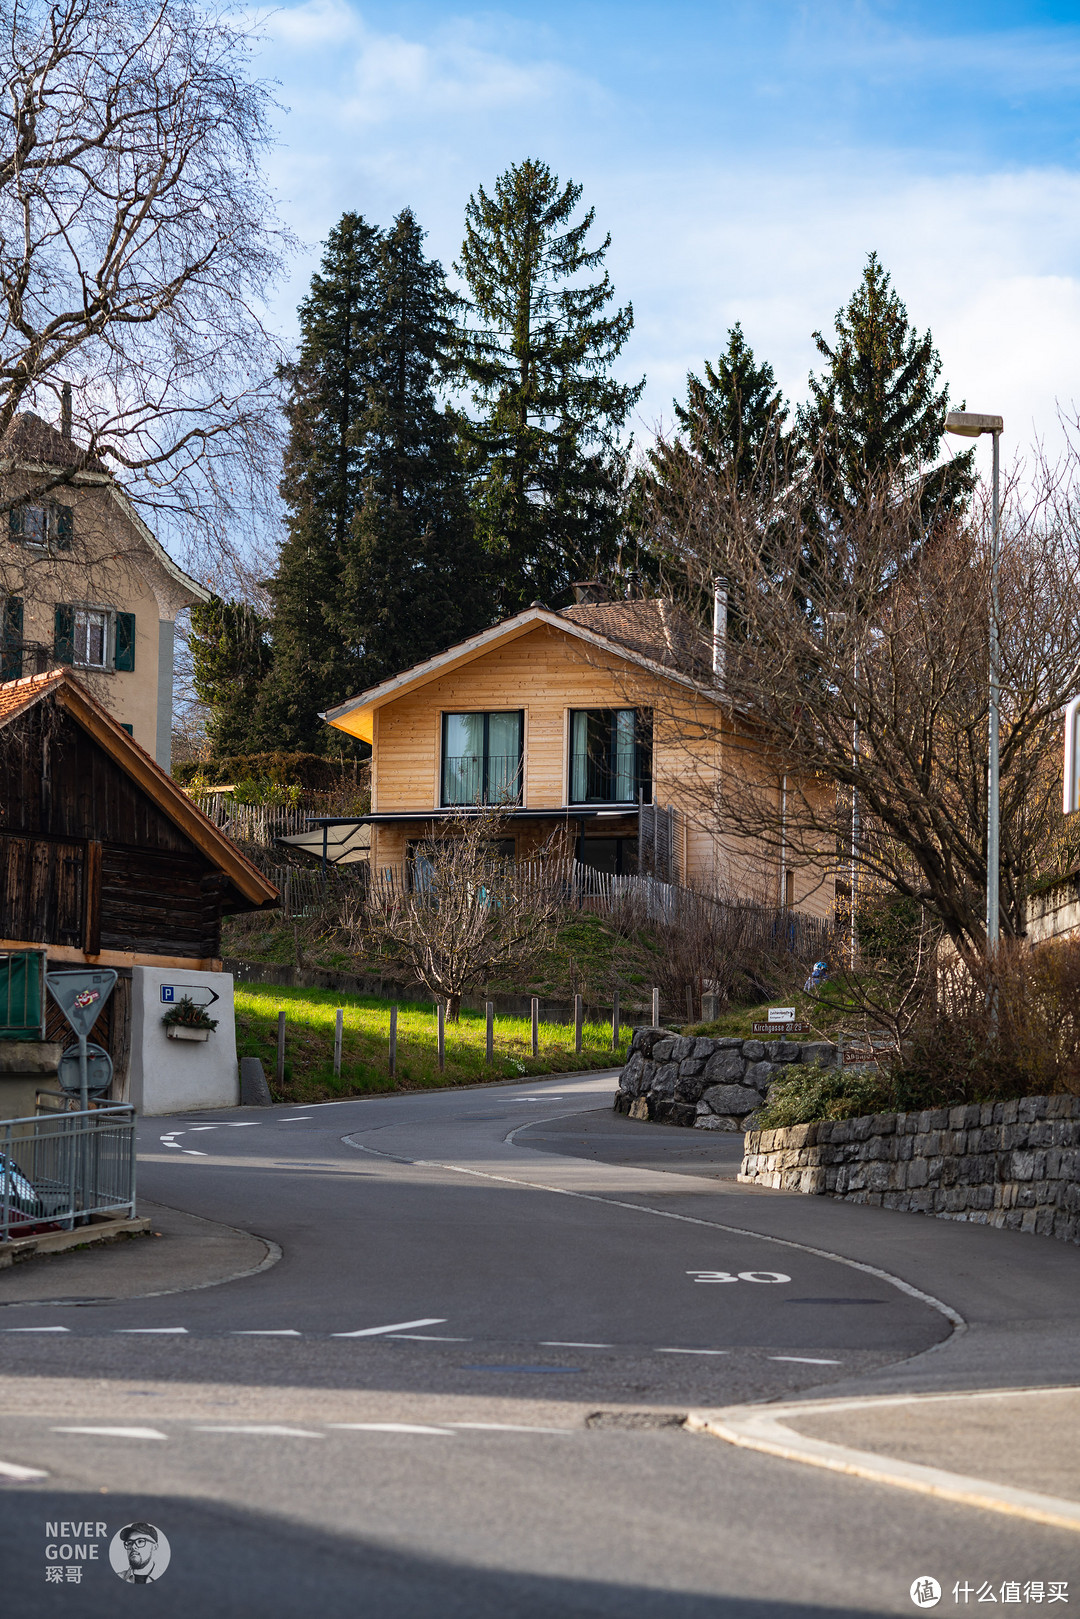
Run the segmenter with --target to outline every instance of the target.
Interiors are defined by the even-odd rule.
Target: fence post
[[[287,869],[285,874],[283,900],[284,902],[284,915],[286,919],[290,919],[292,914],[291,899],[292,873],[290,869]]]
[[[390,1013],[389,1042],[389,1074],[392,1078],[396,1072],[397,1024],[398,1008],[396,1004],[391,1006]]]
[[[282,1087],[284,1083],[286,1012],[279,1009],[277,1031],[277,1058],[276,1075],[278,1087]]]
[[[538,1058],[539,1050],[538,1034],[539,1012],[539,1000],[535,996],[531,998],[531,1034],[532,1056]]]
[[[620,1026],[619,993],[616,989],[613,993],[612,1032],[612,1051],[617,1051],[619,1046]]]
[[[494,1006],[492,1001],[486,1001],[486,1060],[488,1065],[493,1064],[494,1054],[493,1044],[494,1026]]]
[[[660,992],[659,988],[654,986],[652,989],[652,1027],[659,1027],[660,1011]]]
[[[438,1020],[438,1039],[437,1043],[438,1057],[438,1072],[445,1072],[445,1003],[440,1001],[437,1008]]]
[[[341,1069],[343,1034],[343,1009],[339,1008],[336,1012],[333,1064],[333,1071],[335,1079],[340,1078]]]
[[[687,983],[686,990],[686,998],[687,1024],[694,1024],[694,998],[692,986]]]
[[[574,999],[575,1041],[575,1053],[580,1054],[582,1050],[583,1006],[583,997],[578,993]]]

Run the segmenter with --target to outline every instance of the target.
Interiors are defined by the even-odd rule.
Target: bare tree
[[[559,916],[566,903],[566,863],[553,846],[518,864],[498,852],[505,825],[497,810],[480,809],[453,815],[440,832],[416,847],[409,890],[374,881],[366,904],[353,910],[349,927],[356,953],[378,952],[400,961],[437,1000],[447,1003],[449,1020],[458,1020],[462,996],[503,972],[524,979],[552,941]]]
[[[729,580],[729,635],[717,680],[726,700],[713,727],[721,765],[713,779],[698,786],[702,814],[780,871],[798,864],[863,891],[888,889],[930,909],[961,952],[979,954],[985,945],[989,602],[989,522],[984,505],[930,527],[920,506],[921,486],[905,491],[882,481],[840,527],[824,524],[812,474],[748,492],[732,487],[724,471],[687,462],[683,485],[657,515],[654,529],[682,577],[683,588],[699,596],[717,574]],[[1062,846],[1059,804],[1060,711],[1080,680],[1079,514],[1072,477],[1043,467],[1033,488],[1006,491],[998,622],[1001,645],[1001,902],[1005,934],[1022,935],[1030,887]],[[670,732],[678,730],[678,712],[663,716]],[[700,753],[700,713],[692,747]]]
[[[18,417],[30,411],[62,427],[78,449],[66,466],[45,468],[0,494],[0,513],[92,474],[115,473],[152,522],[198,518],[193,528],[226,546],[250,504],[274,488],[278,424],[275,372],[281,356],[258,311],[289,244],[258,168],[269,141],[269,89],[248,74],[252,34],[219,7],[176,0],[0,0],[0,55],[4,86],[0,101],[0,442]]]

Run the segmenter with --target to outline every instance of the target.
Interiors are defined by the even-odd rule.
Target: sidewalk
[[[141,1199],[138,1213],[151,1219],[149,1232],[135,1234],[100,1247],[30,1258],[0,1271],[0,1315],[9,1306],[65,1301],[124,1299],[203,1287],[249,1273],[273,1263],[280,1254],[275,1246],[252,1234]]]

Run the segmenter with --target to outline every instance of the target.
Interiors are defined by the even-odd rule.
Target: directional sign
[[[193,1005],[204,1008],[210,1006],[221,997],[208,986],[173,984],[161,984],[160,989],[160,999],[162,1004],[171,1005],[178,1004],[181,999],[187,998]]]
[[[73,971],[50,972],[46,976],[47,986],[74,1032],[83,1039],[88,1036],[116,984],[118,975],[114,969],[82,969]]]
[[[812,1032],[810,1023],[783,1021],[785,1022],[760,1022],[752,1024],[752,1033],[757,1034],[770,1034],[774,1035]]]
[[[770,1007],[767,1011],[767,1018],[769,1023],[794,1023],[796,1019],[796,1007]]]

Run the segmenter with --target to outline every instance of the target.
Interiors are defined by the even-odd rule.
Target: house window
[[[524,713],[518,710],[505,712],[449,713],[443,715],[441,801],[444,806],[519,803],[521,799]]]
[[[105,610],[77,608],[74,614],[74,654],[73,661],[76,666],[91,668],[109,668],[109,615]]]
[[[572,710],[570,720],[570,802],[574,804],[601,803],[636,803],[641,795],[644,802],[651,803],[652,793],[651,770],[652,734],[651,713],[630,709]]]
[[[73,535],[73,508],[61,504],[50,503],[38,505],[28,505],[12,509],[9,513],[9,536],[11,540],[33,548],[64,550],[70,549]]]

